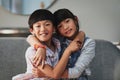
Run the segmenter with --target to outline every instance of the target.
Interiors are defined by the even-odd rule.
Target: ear
[[[78,23],[78,18],[79,17],[75,16],[75,19]]]
[[[29,29],[30,33],[34,35],[34,32],[32,28]]]
[[[75,24],[78,24],[78,18],[79,17],[75,16]]]

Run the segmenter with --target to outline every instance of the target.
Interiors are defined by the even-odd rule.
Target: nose
[[[64,25],[63,26],[64,29],[68,29],[70,27],[66,24]]]
[[[45,31],[45,27],[43,26],[41,26],[40,30],[43,31]]]

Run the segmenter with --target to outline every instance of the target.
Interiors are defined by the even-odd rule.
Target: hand
[[[79,45],[80,43],[80,48],[82,48],[84,41],[85,37],[85,33],[82,31],[80,31],[77,36],[76,36],[74,40],[77,41],[78,41]]]
[[[33,68],[32,71],[32,72],[34,76],[35,77],[40,78],[41,77],[45,77],[44,73],[42,72],[37,68]]]
[[[46,55],[46,49],[42,48],[38,48],[36,52],[36,54],[33,59],[33,63],[35,67],[36,67],[41,64],[43,69],[44,67]]]
[[[69,45],[67,48],[67,51],[68,49],[71,53],[76,51],[80,49],[80,44],[79,40],[73,40]]]

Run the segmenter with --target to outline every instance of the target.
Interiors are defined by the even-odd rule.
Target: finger
[[[36,65],[32,62],[31,62],[33,66],[33,68],[36,68]]]
[[[32,71],[35,71],[35,68],[32,68]]]
[[[33,63],[33,67],[36,68],[38,67]]]
[[[42,66],[41,64],[42,70],[44,68],[45,60],[42,60]]]
[[[35,65],[31,59],[29,59],[30,62],[35,69]]]
[[[42,62],[40,61],[42,60],[40,56],[39,58],[36,62],[36,66],[37,66]]]
[[[36,64],[39,58],[37,57],[35,57],[33,61],[34,64]]]
[[[79,41],[78,40],[79,46],[79,48],[82,48],[83,44],[83,42]]]
[[[33,58],[33,60],[35,60],[37,55],[36,53]]]
[[[37,71],[32,71],[34,77],[37,77],[36,72]]]
[[[76,50],[79,50],[80,48],[80,44],[76,43]]]
[[[82,42],[78,40],[77,42],[76,40],[77,44],[81,45],[82,43]]]
[[[33,58],[33,62],[35,63],[36,59],[37,59],[35,55]]]
[[[32,70],[32,73],[35,73],[35,70]]]

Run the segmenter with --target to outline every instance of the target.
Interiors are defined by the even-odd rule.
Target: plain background
[[[116,42],[120,41],[120,0],[57,0],[55,4],[51,7],[48,9],[51,10],[53,12],[58,9],[63,8],[67,8],[71,10],[77,17],[78,15],[81,30],[85,31],[86,35],[87,35],[94,39],[102,39],[107,40],[112,42]],[[28,23],[27,25],[28,17],[30,16],[17,15],[9,12],[2,7],[0,5],[0,28],[6,28],[4,27],[11,28],[15,28],[19,27],[28,28]]]

